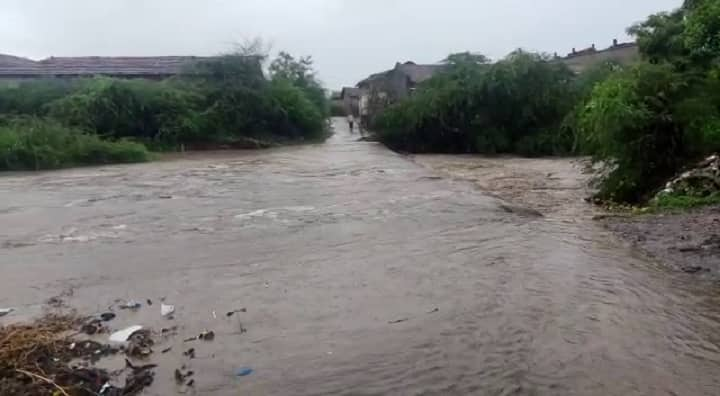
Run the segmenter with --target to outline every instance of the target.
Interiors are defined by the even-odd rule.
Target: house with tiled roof
[[[92,56],[78,57],[52,57],[37,61],[16,56],[0,54],[0,81],[20,81],[29,79],[50,78],[75,78],[101,76],[120,78],[135,78],[160,80],[180,74],[184,69],[204,60],[213,59],[212,57],[182,56],[111,57]],[[258,72],[262,71],[258,60]]]
[[[570,67],[574,72],[579,73],[596,64],[603,62],[613,61],[623,65],[628,65],[636,62],[640,60],[640,55],[638,46],[635,42],[619,43],[616,38],[610,47],[601,50],[597,50],[594,44],[587,48],[579,50],[574,49],[566,56],[559,59]]]

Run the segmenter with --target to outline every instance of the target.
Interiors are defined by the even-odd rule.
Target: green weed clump
[[[668,194],[659,196],[655,199],[651,201],[651,208],[663,210],[684,210],[703,206],[716,205],[720,205],[720,192],[719,192],[704,196],[678,195]]]
[[[35,118],[19,118],[0,122],[0,170],[31,170],[54,169],[75,166],[117,163],[126,163],[141,162],[149,160],[150,156],[147,150],[143,145],[127,141],[109,141],[83,131],[65,126],[54,120]]]

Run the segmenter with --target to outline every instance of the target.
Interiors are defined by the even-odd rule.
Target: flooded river
[[[668,271],[625,248],[590,221],[584,209],[540,218],[506,211],[501,200],[463,179],[451,178],[372,143],[357,142],[339,122],[336,134],[328,143],[258,152],[199,154],[147,164],[0,176],[0,306],[17,307],[19,316],[37,314],[48,297],[61,295],[67,304],[83,313],[103,312],[118,299],[155,300],[154,306],[118,316],[112,327],[141,324],[158,329],[177,324],[181,336],[163,341],[156,349],[174,347],[168,354],[155,353],[156,380],[147,395],[168,395],[183,391],[174,384],[173,370],[185,362],[195,373],[197,395],[720,395],[720,286]],[[184,361],[182,339],[205,329],[215,330],[215,341],[195,344],[197,359]],[[161,319],[157,302],[163,297],[178,308],[173,321]],[[246,377],[233,376],[238,367],[251,367],[255,373]],[[243,308],[248,312],[226,317],[226,312]]]

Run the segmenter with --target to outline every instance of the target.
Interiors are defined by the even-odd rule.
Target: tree
[[[297,59],[287,52],[281,51],[275,59],[271,63],[269,68],[270,74],[273,80],[283,80],[302,90],[307,96],[310,101],[315,104],[323,116],[328,116],[330,111],[330,105],[321,83],[317,80],[312,57],[308,56],[304,56]]]
[[[306,56],[296,59],[287,52],[282,51],[278,55],[276,59],[272,61],[269,69],[272,77],[284,79],[300,87],[305,87],[317,83],[316,78],[316,74],[313,68],[314,61],[311,56]]]
[[[683,22],[685,10],[681,8],[670,13],[666,12],[659,13],[649,16],[647,20],[636,24],[628,28],[628,34],[635,37],[641,53],[645,59],[652,63],[660,63],[666,61],[674,62],[683,65],[686,61],[689,52],[685,44],[683,37],[685,26]]]
[[[720,0],[694,0],[686,2],[687,14],[685,21],[684,42],[685,46],[690,49],[690,53],[695,60],[703,64],[706,64],[715,60],[720,56]]]
[[[456,53],[450,55],[441,62],[452,65],[465,64],[487,64],[492,61],[486,56],[482,54],[476,53],[472,53],[468,51],[464,52]]]

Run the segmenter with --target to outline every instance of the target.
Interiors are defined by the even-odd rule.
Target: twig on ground
[[[37,374],[31,373],[31,372],[20,369],[16,369],[16,371],[20,373],[43,381],[49,384],[54,386],[63,396],[71,396],[64,389],[53,381],[47,378]]]

